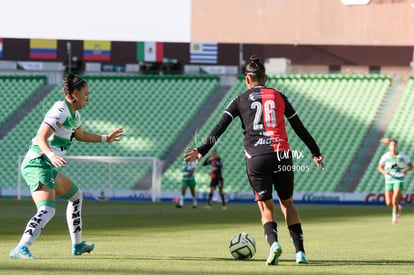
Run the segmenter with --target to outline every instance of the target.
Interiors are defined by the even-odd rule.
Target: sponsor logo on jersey
[[[255,147],[259,145],[267,145],[275,143],[285,142],[285,139],[284,139],[277,137],[271,137],[267,138],[259,138],[255,144],[254,145]]]
[[[249,100],[253,101],[257,101],[255,100],[262,98],[262,96],[260,92],[254,92],[249,95]]]

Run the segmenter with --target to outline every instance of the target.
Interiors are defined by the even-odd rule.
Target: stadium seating
[[[87,144],[80,142],[76,142],[70,151],[69,155],[76,156],[150,156],[162,158],[201,106],[218,85],[219,78],[214,76],[144,76],[89,76],[85,77],[90,87],[89,102],[81,112],[83,129],[90,132],[99,133],[106,133],[118,127],[124,127],[124,134],[122,142],[111,144]],[[4,138],[0,144],[0,151],[4,152],[3,160],[0,164],[0,173],[3,187],[11,187],[16,185],[17,169],[17,156],[26,154],[31,139],[35,134],[46,112],[56,100],[63,100],[63,95],[58,91],[63,87],[63,83],[57,87],[11,131]],[[94,172],[93,164],[83,164],[82,170],[69,166],[63,169],[73,180],[86,189],[111,188],[115,182],[118,188],[129,189],[135,186],[138,182],[149,170],[149,165],[141,165],[139,171],[131,173],[126,166],[118,168],[120,173],[112,171],[111,176],[119,175],[119,179],[109,176],[109,170],[113,168],[109,164],[106,168]]]
[[[11,114],[15,111],[38,89],[43,85],[46,84],[46,76],[0,76],[0,100],[1,104],[0,113],[0,125],[5,122],[5,120],[9,118]]]
[[[313,162],[312,157],[308,149],[300,139],[296,136],[288,123],[286,127],[290,141],[291,149],[296,152],[295,165],[295,188],[297,192],[313,191],[334,191],[340,181],[362,141],[391,82],[391,77],[374,75],[364,76],[318,75],[282,75],[268,78],[267,87],[276,87],[288,97],[304,124],[314,137],[325,157],[325,164],[327,168],[325,172],[318,171]],[[244,153],[242,144],[243,137],[238,118],[229,127],[216,146],[224,164],[223,172],[226,191],[251,191],[245,174]],[[229,91],[197,134],[194,140],[189,146],[199,145],[219,120],[225,108],[232,98],[246,90],[244,80],[240,79]],[[179,157],[163,175],[163,190],[179,190],[181,183],[181,171],[182,157]],[[208,171],[210,167],[199,166],[196,173],[197,189],[203,192],[208,191],[209,181]]]
[[[414,159],[414,128],[411,126],[414,125],[414,118],[412,109],[414,105],[414,78],[411,77],[406,86],[402,96],[390,122],[389,126],[384,133],[384,137],[392,137],[396,139],[398,143],[398,149],[409,157],[413,163]],[[380,193],[384,192],[384,179],[383,175],[379,173],[377,169],[379,160],[383,154],[387,152],[388,148],[386,145],[380,144],[373,157],[366,171],[356,189],[355,192],[369,192]],[[411,172],[407,173],[405,181],[404,192],[409,193],[414,193],[414,174],[412,170]]]

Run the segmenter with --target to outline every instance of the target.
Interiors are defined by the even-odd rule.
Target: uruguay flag
[[[190,63],[209,63],[213,64],[217,63],[218,47],[218,43],[208,43],[192,42],[194,43],[190,43]]]

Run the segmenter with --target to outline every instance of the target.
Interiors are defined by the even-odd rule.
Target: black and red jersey
[[[211,165],[212,170],[211,171],[211,179],[223,179],[222,175],[222,171],[223,163],[221,159],[220,158],[214,159],[207,158],[203,163],[203,166],[210,165]]]
[[[246,156],[249,157],[281,151],[289,151],[290,149],[286,132],[284,116],[287,118],[295,132],[304,142],[315,157],[320,155],[319,149],[315,141],[303,125],[294,109],[285,95],[274,89],[263,86],[257,86],[246,91],[233,99],[227,107],[220,121],[212,131],[204,144],[198,148],[199,152],[203,155],[207,153],[232,121],[238,116],[241,120],[241,126],[244,131],[244,145]]]

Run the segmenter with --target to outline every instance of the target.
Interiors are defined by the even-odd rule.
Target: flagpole
[[[243,59],[243,45],[244,44],[240,43],[239,50],[239,74],[241,75],[243,72],[243,62],[244,64]]]
[[[71,43],[69,42],[68,41],[66,45],[67,47],[68,63],[68,73],[71,73]]]

